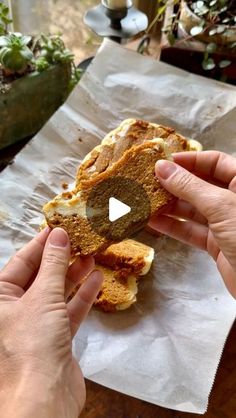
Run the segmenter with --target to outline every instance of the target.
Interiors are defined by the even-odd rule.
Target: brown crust
[[[99,183],[111,177],[118,177],[130,179],[138,182],[145,190],[150,200],[151,208],[151,214],[160,209],[164,205],[166,205],[173,200],[173,196],[165,190],[155,176],[155,164],[157,160],[167,158],[163,148],[151,141],[146,141],[146,142],[138,146],[132,148],[126,151],[120,160],[115,163],[109,168],[106,171],[91,177],[87,180],[81,180],[79,189],[82,193],[82,198],[86,200],[92,188]]]
[[[87,219],[81,217],[77,215],[65,216],[59,214],[55,212],[53,217],[46,219],[48,224],[52,229],[57,227],[61,227],[67,231],[70,240],[71,250],[71,255],[93,255],[102,250],[108,247],[112,242],[106,239],[95,233]]]
[[[118,182],[120,177],[137,181],[144,189],[149,199],[151,215],[163,206],[173,200],[173,196],[163,189],[161,185],[155,176],[154,170],[155,164],[158,159],[166,158],[165,152],[161,146],[156,144],[152,141],[148,141],[143,144],[132,148],[125,152],[122,158],[110,168],[104,172],[94,177],[87,181],[81,182],[81,190],[82,194],[81,199],[86,202],[93,187],[102,181],[110,177],[116,177]],[[80,254],[85,255],[90,254],[94,254],[108,247],[112,241],[98,235],[92,228],[88,220],[77,215],[67,216],[63,216],[57,213],[55,202],[53,202],[55,209],[54,214],[50,219],[45,212],[48,224],[52,228],[59,226],[65,229],[68,233],[71,244],[72,254]],[[117,231],[117,241],[121,240],[132,235],[136,231],[140,230],[143,226],[143,218],[138,222],[134,223],[131,213],[129,218],[130,222],[126,230],[121,232]],[[103,196],[100,197],[103,201]]]
[[[177,142],[181,147],[185,146],[186,140],[175,132],[172,128],[162,127],[154,127],[147,122],[141,121],[137,121],[132,124],[126,137],[123,138],[124,144],[127,138],[129,144],[126,150],[122,146],[122,155],[116,160],[121,150],[116,148],[112,155],[109,146],[103,145],[100,149],[107,150],[103,155],[96,149],[92,151],[88,160],[83,163],[79,171],[79,176],[76,189],[70,192],[64,192],[62,196],[69,200],[70,212],[76,202],[75,193],[80,192],[80,199],[85,202],[87,201],[91,192],[96,185],[112,177],[116,177],[119,188],[119,178],[123,178],[133,180],[143,187],[150,202],[150,215],[152,215],[157,211],[174,200],[174,197],[164,190],[155,176],[154,169],[157,159],[167,159],[163,146],[154,141],[144,139],[148,136],[154,137],[158,136],[169,139],[172,144]],[[53,216],[47,216],[47,207],[45,210],[45,215],[48,225],[52,228],[59,226],[63,228],[68,232],[71,244],[72,254],[95,254],[102,251],[114,242],[99,235],[92,229],[89,221],[85,218],[78,215],[75,208],[75,214],[68,216],[59,214],[60,210],[60,199],[57,201],[53,200],[50,204],[53,209]],[[126,216],[126,222],[125,229],[119,224],[118,234],[114,236],[119,241],[130,236],[139,230],[144,227],[144,218],[137,216],[136,221],[132,220],[132,213]],[[87,174],[87,168],[92,167],[96,160],[102,172],[98,173],[92,169],[89,176]],[[136,207],[136,201],[134,196],[133,207]],[[109,228],[108,224],[105,228]]]
[[[187,150],[187,145],[188,141],[182,136],[176,133],[174,129],[162,125],[156,126],[142,120],[137,120],[129,125],[124,136],[118,132],[113,135],[114,139],[114,142],[108,145],[103,145],[100,150],[93,151],[90,156],[90,159],[81,164],[78,170],[77,177],[77,187],[82,180],[86,180],[101,173],[121,158],[127,150],[134,146],[140,145],[148,140],[152,140],[155,138],[163,138],[169,146],[171,152],[178,152]]]

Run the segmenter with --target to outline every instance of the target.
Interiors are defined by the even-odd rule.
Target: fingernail
[[[160,160],[156,162],[155,171],[156,169],[156,175],[161,178],[165,180],[169,178],[177,169],[177,165],[173,162],[165,160]]]
[[[51,233],[49,237],[49,242],[51,246],[56,247],[66,247],[68,244],[68,236],[66,232],[61,228],[55,228]]]

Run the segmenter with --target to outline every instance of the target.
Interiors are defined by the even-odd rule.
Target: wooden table
[[[80,417],[81,418],[196,418],[200,415],[178,412],[162,408],[134,398],[119,393],[101,386],[90,381],[86,381],[87,389],[87,400],[86,405]],[[208,411],[203,418],[236,418],[236,323],[232,329],[226,344],[211,395]],[[29,141],[25,140],[4,150],[0,150],[0,171],[13,159],[15,154]]]

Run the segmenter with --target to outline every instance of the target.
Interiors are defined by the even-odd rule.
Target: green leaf
[[[220,68],[225,68],[229,66],[230,64],[231,66],[231,61],[229,60],[223,60],[221,61],[220,61],[218,65],[219,65]]]
[[[216,34],[217,33],[217,29],[215,28],[211,29],[209,32],[209,36],[212,36]]]
[[[21,38],[23,37],[22,33],[18,32],[10,32],[9,35],[13,35],[14,37]]]
[[[225,32],[226,28],[224,25],[219,25],[216,29],[217,34],[221,34],[221,33]]]
[[[212,58],[208,58],[208,59],[203,61],[202,64],[202,68],[207,71],[209,71],[215,68],[216,65],[213,59]]]
[[[32,38],[31,36],[22,36],[22,42],[24,45],[28,45],[30,42]]]
[[[6,36],[0,36],[0,48],[8,45],[8,37]]]
[[[199,9],[198,13],[197,11],[198,16],[203,16],[209,12],[209,9],[206,7],[202,7],[204,8]]]
[[[2,16],[0,17],[3,23],[8,24],[12,22],[12,20],[4,16]]]
[[[24,59],[28,61],[32,60],[34,55],[33,55],[32,51],[28,48],[26,47],[25,49],[21,51],[21,55]]]
[[[210,7],[214,6],[217,2],[217,0],[213,0],[211,1],[210,1],[209,5]]]
[[[167,5],[162,5],[164,6],[159,7],[157,13],[159,18],[162,14],[163,16],[164,11],[165,12]]]
[[[234,42],[228,46],[230,47],[228,48],[232,49],[236,47],[236,42]]]
[[[168,33],[167,37],[168,41],[171,46],[174,45],[176,39],[175,38],[174,34],[171,32],[169,33]]]
[[[192,36],[196,36],[200,34],[202,31],[203,33],[203,28],[200,26],[195,26],[191,28],[190,33]]]
[[[226,11],[227,11],[227,6],[226,6],[222,8],[221,8],[219,12],[222,13]]]
[[[208,53],[212,53],[216,51],[217,47],[217,44],[213,42],[211,43],[209,43],[206,48],[206,50]]]
[[[38,59],[34,61],[35,67],[37,71],[42,72],[46,70],[50,65],[47,60],[43,57],[39,57]]]

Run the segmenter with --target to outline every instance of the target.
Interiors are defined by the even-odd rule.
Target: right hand
[[[226,154],[216,151],[207,151],[203,152],[190,152],[174,154],[174,162],[163,160],[158,161],[156,165],[156,174],[163,187],[179,199],[162,214],[154,217],[150,220],[150,226],[154,229],[186,243],[207,251],[215,260],[219,271],[230,293],[236,298],[236,159]]]

